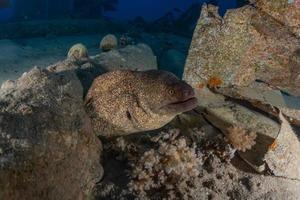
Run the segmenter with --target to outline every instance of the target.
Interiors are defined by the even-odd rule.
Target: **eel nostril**
[[[190,89],[186,90],[184,93],[184,97],[189,97],[194,96],[195,92],[194,94],[194,90]]]

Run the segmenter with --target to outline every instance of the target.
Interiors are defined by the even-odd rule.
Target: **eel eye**
[[[129,120],[133,119],[132,118],[132,117],[129,111],[126,111],[126,115]]]
[[[172,95],[174,95],[175,91],[173,90],[169,90],[169,94]]]

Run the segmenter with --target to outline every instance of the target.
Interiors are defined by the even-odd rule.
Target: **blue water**
[[[0,21],[7,22],[17,20],[27,20],[42,19],[68,17],[92,17],[94,18],[104,16],[120,20],[131,20],[139,16],[151,21],[156,19],[162,16],[169,11],[175,9],[182,11],[185,11],[190,6],[196,3],[201,4],[205,2],[214,4],[220,6],[220,13],[224,14],[227,9],[234,8],[241,4],[242,0],[163,0],[0,0],[0,2],[9,2],[9,6],[5,7],[0,7]]]

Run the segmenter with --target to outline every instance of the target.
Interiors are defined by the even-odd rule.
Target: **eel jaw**
[[[196,97],[192,96],[194,97],[191,97],[182,101],[179,101],[171,103],[163,107],[163,109],[165,109],[171,111],[175,113],[181,113],[189,111],[197,107],[198,106],[198,102]]]

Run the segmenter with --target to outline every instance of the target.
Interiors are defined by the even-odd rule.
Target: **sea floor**
[[[33,38],[21,39],[9,40],[5,39],[0,41],[0,83],[8,79],[13,80],[17,78],[23,73],[29,70],[33,67],[36,66],[44,68],[61,60],[65,59],[68,49],[74,44],[80,42],[84,43],[88,48],[91,54],[96,53],[97,49],[101,36],[97,35],[82,35],[80,36],[68,36],[48,38]]]
[[[7,39],[0,40],[0,86],[6,79],[15,80],[25,72],[36,66],[43,68],[62,60],[65,59],[69,48],[74,44],[79,43],[83,43],[88,49],[90,55],[94,55],[100,53],[99,46],[100,40],[104,35],[96,34],[92,35],[58,36],[54,36],[34,38],[15,39],[11,40]],[[138,42],[142,42],[147,44],[151,47],[155,54],[159,59],[163,52],[169,49],[175,49],[177,50],[186,56],[191,39],[175,35],[162,33],[155,34],[141,33],[137,38],[133,38]]]

